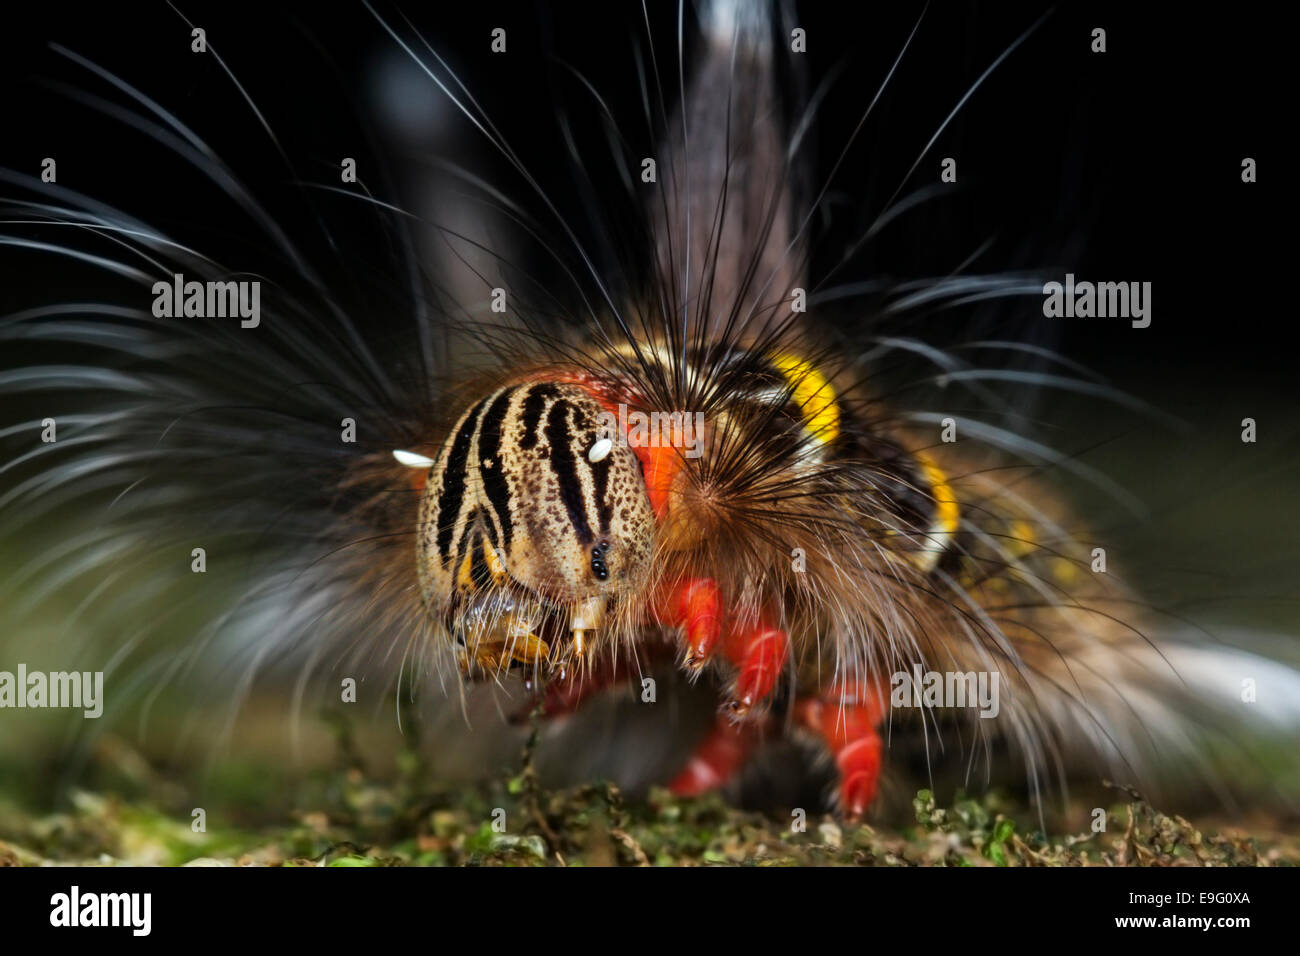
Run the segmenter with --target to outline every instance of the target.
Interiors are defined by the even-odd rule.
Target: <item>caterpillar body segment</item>
[[[708,671],[722,690],[722,719],[702,750],[734,759],[749,748],[721,741],[731,729],[752,743],[755,726],[777,728],[773,707],[832,751],[842,770],[840,801],[853,814],[867,809],[883,757],[875,728],[888,715],[893,674],[937,671],[999,673],[1003,724],[1038,761],[1054,748],[1038,694],[1070,692],[1054,685],[1054,635],[1085,634],[1068,643],[1120,640],[1121,625],[1078,601],[1091,575],[1080,543],[1033,503],[1043,498],[984,473],[944,447],[921,447],[916,436],[875,427],[865,416],[876,404],[864,395],[841,396],[829,373],[785,346],[678,356],[674,368],[635,375],[555,368],[497,390],[473,405],[451,428],[423,489],[418,556],[425,604],[460,650],[465,671],[498,675],[522,665],[557,712],[569,712],[608,682],[642,672],[669,653],[693,676]],[[705,386],[723,379],[689,450],[674,442],[672,429],[647,433],[649,383],[668,376]],[[683,786],[696,788],[707,775],[698,764]],[[667,349],[644,349],[652,361],[673,355]]]

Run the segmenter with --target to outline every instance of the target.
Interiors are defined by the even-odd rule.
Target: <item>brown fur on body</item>
[[[551,603],[547,662],[524,656],[541,673],[572,668],[575,647],[561,639],[586,596],[609,600],[606,618],[577,655],[585,668],[604,657],[647,667],[663,646],[654,605],[675,583],[708,577],[719,584],[728,627],[753,627],[760,619],[780,625],[791,637],[791,661],[776,702],[825,692],[839,682],[867,690],[886,687],[898,671],[996,672],[1001,682],[1001,716],[992,722],[955,714],[984,740],[1001,737],[1022,753],[1033,776],[1050,762],[1085,754],[1137,777],[1152,747],[1151,720],[1176,722],[1190,708],[1175,674],[1131,612],[1131,599],[1112,574],[1092,571],[1090,546],[1046,482],[1027,479],[973,441],[938,445],[896,421],[891,408],[830,348],[815,346],[815,317],[790,311],[791,295],[804,283],[802,241],[807,221],[794,212],[793,176],[773,90],[771,44],[748,28],[710,38],[660,160],[661,185],[650,204],[657,249],[650,294],[625,306],[628,319],[593,321],[597,332],[575,346],[548,344],[557,361],[514,376],[516,382],[584,380],[635,410],[701,412],[706,423],[702,456],[680,459],[665,517],[651,528],[641,516],[612,537],[613,555],[627,574],[613,584],[582,579],[589,539],[547,553],[569,568],[561,601]],[[793,354],[831,383],[841,425],[832,439],[817,435],[780,362]],[[552,489],[516,476],[509,509],[549,509],[551,528],[533,527],[533,552],[516,554],[517,582],[538,582],[535,556],[541,537],[569,540]],[[425,578],[425,599],[439,618],[449,606],[451,566]],[[954,497],[958,523],[937,542],[934,524],[947,496]],[[441,459],[427,491],[421,539],[430,535],[430,496],[442,491]],[[725,686],[735,668],[715,659],[715,678]],[[896,714],[925,724],[934,714]],[[587,510],[600,505],[582,484]]]

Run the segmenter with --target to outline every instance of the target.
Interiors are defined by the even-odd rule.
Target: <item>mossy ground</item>
[[[629,806],[613,786],[590,786],[528,797],[513,780],[504,785],[438,795],[411,807],[389,804],[389,793],[355,780],[350,783],[351,810],[334,814],[320,810],[300,812],[283,827],[250,830],[212,826],[197,834],[188,822],[150,807],[82,791],[75,794],[70,810],[45,816],[22,816],[10,808],[0,813],[0,865],[91,864],[330,866],[543,865],[667,865],[1071,866],[1300,865],[1300,846],[1294,838],[1259,838],[1242,833],[1206,834],[1181,817],[1166,816],[1139,800],[1115,807],[1113,832],[1047,836],[1022,829],[994,795],[938,809],[927,790],[916,795],[917,824],[889,830],[814,817],[803,828],[766,814],[738,811],[715,797],[684,800],[656,790],[646,802]]]
[[[228,808],[207,807],[204,832],[197,832],[184,797],[115,796],[105,791],[74,790],[60,812],[41,813],[0,802],[0,865],[93,864],[324,866],[597,865],[646,865],[1093,866],[1300,865],[1300,837],[1265,832],[1203,831],[1181,817],[1164,815],[1134,794],[1118,789],[1105,832],[1043,834],[1033,812],[1001,793],[958,799],[941,808],[925,789],[914,798],[915,822],[905,826],[850,825],[829,816],[745,812],[714,796],[683,800],[656,789],[645,800],[629,801],[613,785],[590,785],[561,790],[542,789],[525,750],[523,771],[474,787],[430,789],[417,759],[407,758],[394,781],[373,780],[357,762],[315,779],[316,788],[294,793],[279,822],[265,820],[265,800],[250,800],[247,791]],[[259,821],[240,811],[240,803],[259,806]]]

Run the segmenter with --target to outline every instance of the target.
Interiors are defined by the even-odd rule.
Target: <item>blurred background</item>
[[[1066,495],[1141,593],[1175,622],[1229,637],[1244,634],[1280,658],[1296,661],[1300,407],[1291,337],[1288,175],[1278,148],[1287,33],[1261,13],[1178,18],[1135,4],[952,3],[932,6],[867,123],[849,140],[923,8],[902,2],[850,13],[837,5],[804,3],[785,12],[808,36],[807,58],[785,79],[794,126],[810,100],[817,110],[801,151],[814,189],[835,173],[814,223],[810,270],[814,314],[849,336],[872,322],[947,349],[982,340],[1008,340],[1055,351],[1095,380],[1152,407],[1150,413],[1094,395],[1007,386],[1005,427],[1034,436],[1110,479],[1109,487],[1060,474]],[[617,4],[486,3],[375,6],[165,4],[123,11],[51,1],[29,9],[0,36],[3,90],[0,169],[37,176],[43,156],[57,157],[59,182],[176,234],[219,260],[286,268],[223,191],[123,118],[110,83],[75,58],[96,64],[182,120],[220,157],[314,260],[333,262],[328,277],[379,353],[403,362],[418,294],[405,274],[413,264],[454,302],[479,302],[494,262],[421,221],[456,229],[549,283],[563,313],[581,306],[549,250],[564,245],[556,218],[379,21],[381,17],[430,64],[435,51],[492,121],[578,238],[607,254],[636,258],[638,204],[612,140],[634,158],[655,153],[655,117],[645,117],[652,52],[674,98],[678,20],[672,4]],[[161,682],[157,670],[133,679],[122,711],[93,729],[60,711],[0,713],[0,800],[37,809],[59,807],[75,786],[225,797],[251,819],[303,802],[304,780],[327,790],[338,762],[363,761],[373,773],[397,772],[413,752],[440,781],[498,774],[515,763],[525,730],[492,731],[509,704],[474,699],[471,731],[460,708],[378,694],[362,716],[294,695],[295,670],[269,668],[239,712],[230,712],[238,676],[212,672],[204,657]],[[155,618],[162,643],[183,650],[243,586],[238,572],[209,582],[202,598],[178,608],[146,564],[111,581],[84,575],[60,544],[97,520],[120,488],[26,523],[11,512],[0,523],[0,670],[109,667],[127,651],[137,620],[99,613],[103,587],[137,591],[136,613]],[[1044,318],[1038,295],[889,311],[891,299],[854,284],[896,285],[960,272],[1044,279],[1151,282],[1153,322]],[[643,715],[607,700],[580,726],[546,742],[555,776],[663,776],[682,755],[668,740],[629,754],[618,743]],[[42,250],[0,245],[0,316],[59,302],[122,301],[130,284]],[[51,397],[0,388],[0,498],[32,474],[30,421],[51,413]],[[409,212],[410,247],[397,245],[371,209],[320,189],[306,203],[299,182],[336,185],[340,157],[355,156],[370,194]],[[898,215],[868,243],[859,240],[896,194],[937,179],[942,157],[957,159],[958,184]],[[71,357],[37,336],[0,342],[0,374]],[[533,236],[459,188],[466,170],[549,231]],[[709,695],[676,689],[673,720],[700,727],[709,720]],[[1036,368],[1034,356],[972,351],[968,359],[1000,368]],[[1047,16],[944,124],[981,74],[1046,12]],[[9,206],[5,235],[49,241]],[[189,19],[204,30],[217,58],[191,53]],[[508,56],[488,53],[492,28],[507,29]],[[1242,158],[1258,160],[1259,182],[1242,184]],[[1243,445],[1241,420],[1258,422],[1258,442]],[[1107,52],[1090,52],[1094,27],[1107,30]],[[910,180],[907,171],[942,126]]]

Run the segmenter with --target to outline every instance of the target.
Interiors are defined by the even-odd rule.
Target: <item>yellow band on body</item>
[[[960,523],[960,510],[958,502],[945,473],[929,455],[917,450],[913,454],[922,471],[935,504],[935,515],[928,533],[925,546],[917,561],[923,571],[931,571],[951,543]]]
[[[835,440],[839,433],[840,414],[834,389],[827,378],[807,361],[789,353],[777,353],[771,360],[790,386],[793,399],[802,411],[805,426],[813,439],[822,444],[827,444]]]

